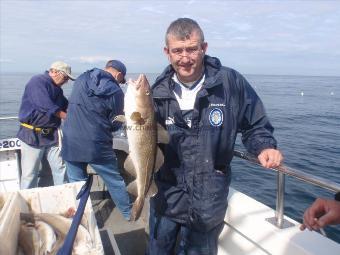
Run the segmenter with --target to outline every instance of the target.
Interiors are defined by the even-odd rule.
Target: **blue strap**
[[[90,191],[92,184],[93,179],[93,175],[90,174],[85,184],[83,185],[76,198],[78,200],[80,197],[80,201],[78,207],[78,208],[73,218],[71,226],[65,238],[64,244],[63,245],[59,250],[56,255],[71,255],[72,253],[73,245],[78,229],[78,227],[81,221]]]

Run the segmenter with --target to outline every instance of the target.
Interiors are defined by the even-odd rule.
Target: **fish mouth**
[[[145,92],[146,95],[150,95],[150,86],[148,81],[145,75],[146,74],[140,74],[138,78],[136,80],[132,81],[129,82],[129,86],[133,86],[137,92],[138,91]]]
[[[128,91],[130,87],[134,94],[140,96],[150,96],[151,94],[151,88],[148,80],[145,75],[146,74],[140,74],[136,80],[129,80],[128,85]]]

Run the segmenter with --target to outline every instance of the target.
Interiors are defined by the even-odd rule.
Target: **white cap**
[[[61,61],[57,61],[53,63],[52,64],[50,68],[50,69],[54,69],[62,72],[66,74],[71,80],[75,80],[75,79],[71,74],[71,67],[67,64]]]

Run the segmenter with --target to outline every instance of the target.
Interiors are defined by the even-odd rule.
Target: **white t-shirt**
[[[176,74],[174,74],[172,78],[175,83],[174,93],[177,100],[179,104],[179,106],[182,112],[183,117],[190,128],[191,126],[191,120],[192,112],[198,91],[201,89],[205,80],[205,75],[202,76],[199,80],[189,83],[182,83],[178,78]]]

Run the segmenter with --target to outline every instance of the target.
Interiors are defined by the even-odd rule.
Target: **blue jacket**
[[[93,163],[101,163],[109,161],[114,158],[114,152],[112,146],[112,133],[114,129],[112,121],[115,116],[123,113],[123,105],[124,95],[121,89],[111,74],[105,71],[96,68],[82,74],[75,80],[69,102],[68,112],[66,120],[63,126],[62,155],[64,160],[71,161]]]
[[[173,92],[174,82],[171,78],[174,72],[170,65],[157,79],[152,89],[158,121],[168,129],[170,136],[170,143],[164,146],[165,163],[156,175],[156,180],[159,190],[154,199],[157,214],[165,215],[180,223],[184,224],[199,231],[208,231],[223,221],[227,207],[227,199],[231,177],[230,163],[233,157],[233,151],[237,132],[242,132],[242,140],[248,151],[256,155],[266,148],[276,148],[276,141],[272,135],[273,129],[266,116],[262,102],[243,76],[234,70],[221,66],[219,59],[206,56],[204,60],[205,70],[205,80],[202,88],[197,95],[192,116],[192,127],[190,128],[183,119],[182,114]]]
[[[27,144],[37,148],[56,144],[58,140],[57,128],[61,125],[61,119],[55,115],[59,110],[66,111],[68,103],[67,99],[63,96],[63,91],[59,86],[55,85],[47,70],[44,74],[33,76],[27,84],[23,95],[21,105],[19,111],[19,122],[26,123],[32,126],[46,128],[53,128],[53,131],[47,135],[43,135],[39,132],[34,131],[25,127],[21,126],[18,132],[17,137]]]

